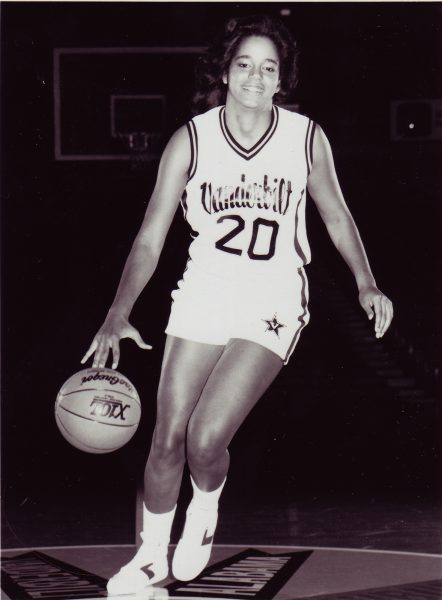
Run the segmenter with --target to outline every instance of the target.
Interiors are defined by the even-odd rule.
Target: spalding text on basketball
[[[123,405],[121,401],[110,400],[108,399],[95,398],[90,405],[92,409],[90,414],[96,416],[111,417],[117,419],[125,420],[124,412],[130,407],[130,404]]]

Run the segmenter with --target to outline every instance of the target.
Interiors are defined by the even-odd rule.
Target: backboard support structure
[[[112,138],[122,140],[129,153],[130,158],[134,164],[157,159],[160,154],[166,126],[166,97],[162,95],[122,94],[110,94],[110,133]]]

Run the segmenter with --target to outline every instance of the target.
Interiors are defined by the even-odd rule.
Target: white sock
[[[218,502],[224,486],[226,481],[226,477],[218,488],[210,492],[201,490],[200,491],[191,474],[191,481],[193,489],[193,495],[192,502],[193,506],[200,508],[207,509],[213,509],[217,508]]]
[[[167,545],[169,544],[172,525],[176,510],[176,505],[171,511],[164,513],[154,513],[148,510],[145,504],[143,502],[143,537],[146,541],[153,540],[157,541],[158,544],[163,544]]]

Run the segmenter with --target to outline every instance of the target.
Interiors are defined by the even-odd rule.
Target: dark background
[[[103,319],[114,294],[127,253],[144,213],[155,176],[156,162],[56,162],[53,154],[53,49],[59,47],[206,46],[227,16],[258,11],[278,15],[282,7],[292,11],[284,18],[298,40],[301,51],[300,83],[292,100],[299,103],[301,111],[319,122],[331,141],[342,188],[362,235],[379,287],[395,302],[395,322],[383,341],[376,341],[360,307],[352,277],[330,243],[314,207],[308,206],[308,220],[313,260],[307,271],[311,282],[311,321],[287,367],[251,415],[232,445],[233,465],[225,497],[234,505],[244,499],[266,497],[288,502],[341,500],[345,502],[435,504],[440,495],[440,410],[438,406],[440,351],[440,243],[441,143],[436,141],[390,141],[390,101],[441,98],[441,3],[61,3],[2,3],[2,156],[3,190],[2,215],[3,394],[2,426],[4,547],[85,543],[133,543],[135,490],[146,458],[155,414],[155,398],[171,292],[182,271],[190,235],[178,210],[158,271],[135,307],[132,320],[155,350],[145,354],[126,341],[119,369],[133,381],[143,399],[143,420],[129,445],[110,455],[89,455],[69,446],[56,429],[53,413],[56,394],[62,383],[81,366],[79,361]],[[188,119],[192,80],[182,83],[171,65],[162,73],[181,115],[169,115],[168,132]],[[80,85],[75,92],[79,103],[89,91]]]

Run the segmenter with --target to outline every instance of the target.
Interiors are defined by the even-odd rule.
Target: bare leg
[[[173,557],[172,568],[174,576],[178,579],[186,581],[193,579],[203,570],[209,560],[218,516],[218,500],[229,464],[228,446],[235,433],[249,412],[282,368],[282,360],[271,351],[253,342],[237,339],[231,339],[210,374],[190,419],[187,431],[187,458],[194,483],[194,493],[192,501],[187,510],[184,530]]]
[[[145,471],[144,483],[145,505],[153,513],[163,513],[172,510],[176,504],[180,488],[185,457],[185,445],[186,431],[190,417],[198,401],[209,376],[225,347],[199,343],[168,336],[166,342],[158,393],[156,424],[149,456]]]
[[[133,559],[109,580],[107,588],[111,595],[120,595],[137,593],[165,578],[168,573],[168,562],[167,558],[170,533],[180,486],[185,458],[185,438],[188,421],[212,370],[223,351],[224,347],[197,343],[168,336],[165,350],[158,394],[157,419],[150,452],[145,471],[145,500],[143,510],[142,544]]]
[[[199,489],[206,491],[212,491],[219,487],[226,476],[229,464],[228,447],[239,426],[282,368],[283,362],[279,356],[260,345],[246,340],[231,339],[213,369],[205,385],[195,409],[190,418],[187,435],[187,458],[192,475]]]

